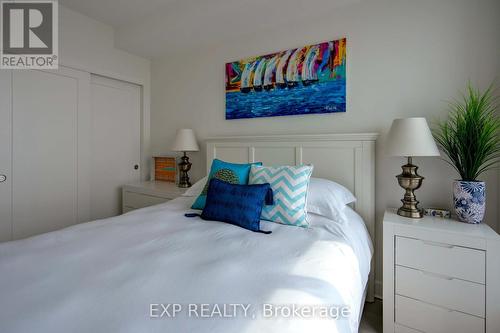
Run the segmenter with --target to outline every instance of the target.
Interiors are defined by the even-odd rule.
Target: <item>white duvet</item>
[[[274,231],[269,235],[255,233],[228,224],[183,217],[194,198],[183,197],[164,204],[132,212],[125,215],[83,224],[23,240],[0,244],[0,332],[208,332],[212,333],[255,332],[357,332],[360,307],[369,271],[372,246],[363,222],[357,214],[350,210],[345,226],[318,216],[311,216],[312,227],[307,229],[262,222],[261,229]],[[294,308],[329,309],[330,317],[288,314]],[[347,318],[331,319],[336,306],[348,306],[351,311]],[[172,317],[174,305],[178,312]]]

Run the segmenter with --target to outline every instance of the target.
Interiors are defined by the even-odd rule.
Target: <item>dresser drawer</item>
[[[124,191],[123,200],[123,206],[124,206],[136,209],[150,206],[162,203],[169,201],[169,199],[165,198],[152,196],[131,192]]]
[[[485,251],[473,249],[442,243],[430,242],[423,240],[396,236],[396,241],[395,258],[396,264],[456,278],[462,279],[479,283],[485,283]]]
[[[485,318],[485,286],[481,284],[476,283],[434,274],[423,271],[400,266],[396,266],[395,275],[395,288],[396,294],[406,296],[444,307],[450,309],[460,311]]]
[[[485,320],[481,318],[456,311],[446,309],[433,305],[415,300],[403,296],[395,295],[395,319],[396,323],[424,332],[435,333],[481,333],[485,331]]]

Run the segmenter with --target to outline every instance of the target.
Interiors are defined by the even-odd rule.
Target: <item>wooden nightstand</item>
[[[187,189],[177,187],[176,184],[162,181],[146,181],[137,183],[124,185],[122,189],[122,214],[132,210],[159,204],[176,198],[182,195]]]
[[[409,219],[397,215],[394,210],[387,210],[384,215],[383,228],[383,321],[384,333],[395,332],[415,333],[422,332],[478,333],[483,332],[491,333],[500,332],[500,236],[485,224],[473,225],[436,217],[425,217],[421,219]]]

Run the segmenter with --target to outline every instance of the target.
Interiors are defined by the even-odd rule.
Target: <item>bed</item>
[[[285,164],[292,155],[296,163],[314,163],[316,177],[337,179],[347,185],[358,198],[354,208],[347,210],[345,226],[317,215],[310,215],[312,229],[299,228],[263,221],[261,229],[274,231],[271,235],[258,234],[229,224],[185,218],[184,214],[193,201],[194,197],[182,197],[167,203],[131,212],[121,216],[82,224],[27,239],[0,244],[0,332],[179,332],[356,332],[365,298],[371,298],[373,250],[371,238],[373,234],[374,144],[375,134],[352,134],[301,137],[219,138],[207,141],[207,164],[215,157],[236,162],[260,160],[267,164]],[[332,311],[347,306],[351,313],[336,320],[287,315],[294,305],[314,305],[315,309]],[[172,318],[174,307],[179,310]]]

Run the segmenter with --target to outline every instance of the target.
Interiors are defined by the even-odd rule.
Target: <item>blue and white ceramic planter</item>
[[[453,186],[454,207],[457,216],[460,221],[474,224],[481,223],[484,217],[485,211],[485,182],[479,181],[454,181]]]

